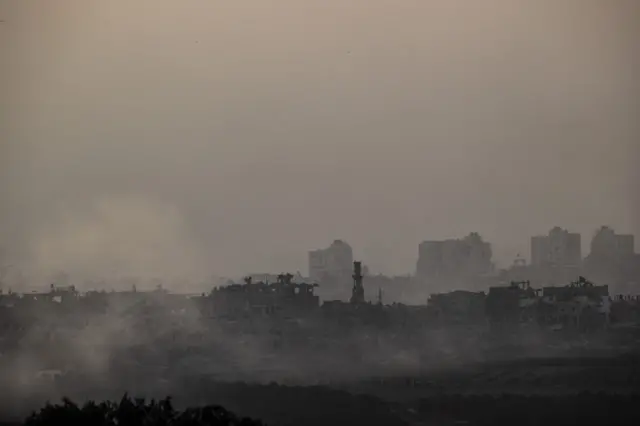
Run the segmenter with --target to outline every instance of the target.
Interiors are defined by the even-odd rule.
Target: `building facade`
[[[596,257],[621,258],[631,256],[635,253],[634,244],[635,244],[633,235],[618,234],[611,228],[603,225],[595,234],[591,241],[590,255]]]
[[[531,264],[534,266],[578,266],[582,263],[581,237],[579,233],[572,233],[559,227],[555,227],[549,231],[548,235],[542,236],[535,236],[531,238]]]
[[[353,260],[353,251],[350,245],[342,240],[337,239],[327,248],[310,251],[308,256],[309,278],[314,282],[338,281],[346,279],[348,283],[351,279]]]
[[[478,233],[472,233],[461,239],[452,239],[441,241],[424,241],[419,245],[416,269],[416,277],[432,286],[432,290],[438,292],[448,289],[473,287],[473,283],[477,281],[482,277],[492,273],[494,269],[491,244],[484,241]]]
[[[245,284],[233,284],[213,289],[211,295],[204,298],[212,303],[200,303],[206,308],[206,312],[214,316],[227,317],[284,315],[285,316],[299,316],[307,314],[319,307],[319,297],[313,293],[318,284],[294,283],[292,274],[279,274],[275,283],[253,282],[250,277],[245,277]]]
[[[619,234],[609,227],[603,226],[594,235],[591,242],[591,250],[584,263],[585,274],[595,281],[610,284],[615,291],[624,294],[640,294],[640,255],[635,253],[634,236]]]

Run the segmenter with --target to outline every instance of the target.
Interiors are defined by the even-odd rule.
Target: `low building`
[[[612,324],[623,325],[628,324],[633,325],[640,324],[640,296],[620,295],[612,299],[610,310],[610,320]]]
[[[559,287],[544,287],[540,307],[540,321],[543,325],[561,328],[589,329],[602,327],[609,323],[610,315],[610,305],[609,289],[607,285],[597,286],[583,277],[579,277],[579,279],[567,286]]]
[[[536,305],[539,298],[538,295],[539,290],[532,288],[529,281],[523,281],[519,282],[512,282],[507,286],[499,286],[491,287],[487,296],[485,308],[487,319],[491,325],[502,326],[514,326],[521,323],[534,321],[536,317]]]
[[[264,282],[253,283],[249,277],[245,279],[245,284],[236,284],[215,288],[209,296],[213,315],[218,317],[232,316],[230,317],[260,315],[303,315],[314,309],[319,307],[319,297],[314,294],[314,290],[317,284],[297,283],[292,282],[293,274],[281,274],[275,283],[268,284]]]

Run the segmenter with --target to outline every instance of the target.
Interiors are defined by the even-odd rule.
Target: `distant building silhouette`
[[[611,228],[604,226],[597,230],[591,241],[591,250],[584,262],[585,273],[593,280],[610,284],[619,292],[636,294],[640,292],[640,255],[635,253],[634,242],[634,236],[618,234]]]
[[[628,235],[618,234],[611,228],[603,225],[595,234],[591,241],[590,256],[614,258],[620,258],[634,255],[634,235]]]
[[[210,312],[215,316],[232,317],[244,316],[252,314],[261,316],[278,315],[303,315],[319,306],[319,298],[313,293],[317,284],[299,283],[293,282],[294,274],[278,274],[276,281],[272,283],[260,282],[254,282],[250,276],[245,277],[244,284],[233,284],[214,289],[209,297],[205,296],[205,300],[212,302],[208,307]]]
[[[352,274],[353,281],[352,294],[350,302],[356,304],[365,303],[364,289],[363,284],[362,265],[360,261],[354,261],[353,264],[353,276]]]
[[[578,266],[582,263],[581,241],[581,237],[579,233],[571,233],[566,230],[556,226],[549,231],[548,235],[544,236],[535,236],[531,238],[531,262],[533,266],[543,266],[547,265],[560,266]]]
[[[338,281],[343,281],[348,282],[352,272],[353,256],[353,251],[350,245],[342,240],[336,239],[328,248],[310,251],[308,259],[309,269],[309,278],[315,282]]]
[[[475,287],[480,277],[493,273],[492,252],[491,244],[484,241],[478,233],[472,233],[461,239],[452,239],[441,241],[425,241],[420,244],[416,269],[416,277],[438,288],[432,290],[440,291],[443,285],[450,289],[458,287],[464,288]]]

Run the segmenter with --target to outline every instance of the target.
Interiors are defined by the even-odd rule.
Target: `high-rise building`
[[[640,255],[635,253],[634,236],[618,234],[610,227],[602,226],[595,234],[591,242],[591,250],[585,261],[585,272],[593,281],[610,284],[615,292],[640,294]]]
[[[425,241],[420,244],[416,269],[416,276],[420,279],[431,282],[435,285],[449,283],[449,286],[460,285],[468,286],[469,282],[479,277],[493,272],[492,253],[491,244],[484,241],[478,233],[472,233],[461,239],[452,239],[441,241]]]
[[[312,281],[321,282],[329,280],[342,280],[351,278],[353,259],[353,252],[351,246],[342,240],[336,239],[328,248],[310,251],[308,259],[309,272],[309,276]]]
[[[482,237],[477,232],[472,232],[462,240],[464,247],[462,254],[466,265],[466,269],[467,273],[481,275],[493,272],[494,266],[492,260],[492,248],[490,243],[483,241]]]
[[[546,236],[535,236],[531,238],[531,261],[532,265],[537,266],[551,265],[556,266],[576,266],[580,265],[582,261],[581,242],[581,237],[579,233],[572,233],[559,227],[553,227]]]
[[[632,235],[616,234],[612,228],[603,225],[595,234],[591,241],[591,246],[590,255],[598,257],[609,258],[619,258],[631,256],[635,253],[634,244],[634,236]]]

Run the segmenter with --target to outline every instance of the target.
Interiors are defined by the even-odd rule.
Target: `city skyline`
[[[141,8],[123,0],[92,4],[63,0],[55,3],[1,2],[0,40],[3,62],[1,115],[6,118],[0,149],[0,243],[19,262],[35,269],[59,269],[105,275],[115,268],[132,275],[201,275],[211,270],[234,275],[247,271],[304,268],[307,250],[339,236],[355,245],[356,256],[368,259],[372,268],[392,274],[414,269],[416,247],[424,238],[445,239],[476,230],[495,245],[495,258],[507,265],[517,252],[526,253],[529,237],[559,224],[587,236],[603,223],[621,232],[640,234],[637,192],[637,127],[635,123],[636,85],[637,3],[623,1],[512,2],[505,0],[461,4],[444,0],[396,2],[384,0],[312,4],[281,0],[267,7],[261,2],[225,3],[154,1]]]
[[[529,250],[519,252],[507,262],[503,263],[497,260],[494,255],[496,246],[479,232],[471,232],[452,238],[437,239],[426,238],[416,247],[412,269],[390,273],[386,271],[377,269],[375,264],[365,257],[360,255],[361,250],[351,245],[348,240],[337,238],[320,249],[318,244],[314,249],[306,250],[306,263],[294,268],[278,267],[271,269],[261,269],[256,268],[235,273],[226,274],[210,270],[196,281],[212,277],[238,277],[254,276],[256,280],[272,281],[275,276],[283,271],[292,271],[315,282],[323,282],[322,273],[314,273],[311,269],[339,271],[336,275],[349,280],[353,261],[359,259],[363,264],[365,275],[380,275],[391,277],[419,276],[420,262],[423,244],[463,243],[472,238],[487,246],[488,256],[484,255],[487,266],[478,268],[470,277],[485,275],[499,275],[500,271],[508,271],[513,265],[541,266],[556,264],[558,260],[549,259],[536,261],[533,252],[534,247],[539,239],[550,239],[554,233],[566,233],[570,236],[577,236],[580,243],[578,254],[561,254],[572,260],[560,260],[558,264],[566,266],[582,266],[591,254],[606,255],[607,250],[616,250],[620,247],[611,247],[612,242],[603,240],[602,235],[606,234],[605,238],[614,238],[624,240],[624,250],[629,254],[638,255],[638,241],[633,234],[626,234],[606,225],[602,225],[592,232],[591,238],[583,238],[581,233],[572,233],[570,229],[554,226],[546,232],[530,236],[528,243]],[[0,253],[5,262],[0,275],[0,281],[9,277],[10,282],[14,271],[24,277],[24,271],[20,270],[21,265],[6,263],[7,258],[4,253]],[[64,280],[75,273],[58,269],[46,271],[44,279]],[[163,279],[159,275],[142,276],[115,274],[121,279],[145,278],[153,280]],[[190,282],[187,276],[172,275],[166,282],[177,281]],[[109,279],[109,276],[93,276],[84,278],[90,281]],[[73,282],[78,282],[76,273]],[[551,247],[547,246],[544,250],[550,251]],[[330,259],[326,265],[327,254]],[[337,252],[331,250],[337,246]],[[456,288],[455,282],[451,288]],[[545,255],[541,252],[538,257]],[[450,265],[454,267],[463,265]],[[61,278],[64,274],[67,278]]]
[[[486,274],[509,268],[514,265],[514,261],[531,266],[559,265],[566,266],[579,266],[591,256],[620,256],[637,255],[637,241],[634,234],[621,233],[609,226],[603,225],[595,230],[590,238],[582,238],[582,234],[572,232],[568,229],[557,226],[552,227],[545,233],[529,236],[529,250],[518,254],[507,264],[498,263],[493,255],[495,246],[489,241],[483,238],[481,233],[473,232],[453,238],[441,239],[425,239],[418,246],[416,254],[419,271],[421,256],[428,255],[428,245],[459,244],[479,244],[484,247],[479,250],[485,253],[479,254],[486,266],[475,265],[481,269],[475,273]],[[309,278],[317,279],[311,271],[314,267],[318,269],[328,268],[337,271],[342,275],[349,276],[349,268],[344,265],[350,265],[355,258],[365,259],[365,265],[368,270],[372,269],[365,258],[354,255],[353,247],[346,240],[337,239],[325,248],[309,250],[308,255]],[[416,270],[397,275],[413,274]],[[384,275],[384,271],[372,271]],[[329,256],[328,264],[323,258]],[[423,246],[425,246],[425,253],[423,254]]]
[[[318,425],[529,424],[625,424],[640,416],[640,168],[639,85],[640,0],[228,0],[0,0],[0,382],[0,424],[101,423],[223,424]]]

